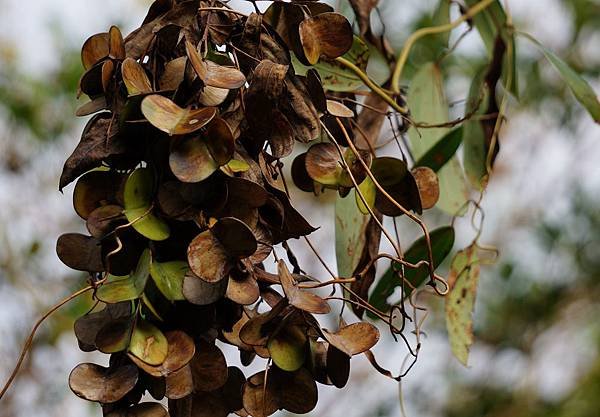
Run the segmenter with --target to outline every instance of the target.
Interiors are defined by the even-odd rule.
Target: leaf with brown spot
[[[149,364],[132,354],[129,354],[130,359],[141,369],[147,373],[155,377],[167,377],[187,365],[191,360],[195,353],[195,347],[193,339],[185,333],[181,331],[171,331],[164,334],[168,345],[168,350],[164,361],[158,365],[153,365]]]
[[[129,352],[140,360],[149,365],[153,365],[157,366],[162,364],[167,357],[169,345],[166,337],[158,328],[149,322],[144,320],[138,319],[133,331],[129,347]]]
[[[466,367],[468,363],[469,350],[474,340],[472,318],[478,286],[480,269],[476,246],[470,246],[456,254],[452,261],[450,273],[448,277],[448,283],[450,290],[446,299],[446,326],[453,355]]]

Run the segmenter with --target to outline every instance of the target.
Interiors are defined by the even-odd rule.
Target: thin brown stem
[[[70,301],[91,290],[95,287],[91,286],[88,286],[68,296],[50,309],[35,323],[22,349],[18,360],[8,380],[0,393],[0,400],[1,400],[15,379],[26,356],[32,345],[35,334],[42,323],[52,314]]]
[[[346,139],[349,146],[378,190],[384,196],[395,206],[408,217],[420,226],[423,231],[426,242],[428,254],[428,265],[431,282],[434,286],[437,279],[434,269],[433,255],[431,246],[431,242],[428,229],[422,220],[413,214],[396,201],[381,185],[375,177],[366,163],[354,145],[341,121],[337,117],[336,120]],[[335,137],[331,139],[335,142]],[[396,252],[400,252],[398,248]]]

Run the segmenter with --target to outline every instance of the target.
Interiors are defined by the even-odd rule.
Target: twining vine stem
[[[402,73],[412,47],[418,40],[424,36],[438,34],[450,31],[466,21],[471,19],[478,14],[483,11],[497,0],[483,0],[466,11],[461,17],[449,23],[438,26],[422,28],[412,33],[405,43],[403,48],[399,56],[392,76],[391,85],[392,91],[396,94],[400,94],[401,90],[400,86]]]
[[[427,246],[428,254],[428,265],[429,273],[433,287],[439,295],[446,295],[448,287],[443,278],[442,278],[435,274],[435,266],[433,260],[433,256],[428,228],[421,219],[413,214],[396,201],[393,197],[386,192],[375,177],[362,157],[359,153],[348,134],[342,122],[337,117],[336,119],[338,125],[343,133],[350,148],[363,167],[375,186],[385,197],[408,217],[420,226],[423,231]],[[439,292],[435,285],[437,281],[445,282],[446,292]],[[332,137],[334,141],[336,140]]]
[[[95,287],[91,285],[70,295],[48,310],[34,325],[22,349],[18,360],[8,380],[0,392],[0,400],[1,400],[15,379],[26,356],[32,345],[35,334],[42,323],[52,314],[70,301],[89,291],[93,290]]]

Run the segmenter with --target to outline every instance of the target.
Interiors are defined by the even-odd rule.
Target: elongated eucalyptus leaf
[[[470,247],[466,249],[458,252],[453,259],[450,274],[448,280],[450,291],[446,299],[446,325],[453,354],[465,366],[467,366],[470,346],[473,344],[473,324],[472,315],[475,303],[480,271],[478,258],[475,247]]]
[[[567,63],[562,60],[551,51],[530,35],[523,33],[519,33],[523,36],[531,41],[538,46],[544,55],[560,74],[563,79],[573,93],[576,99],[584,106],[596,123],[600,123],[600,101],[597,95],[586,80],[585,80],[570,67]]]
[[[408,104],[414,120],[421,121],[425,120],[431,123],[442,123],[449,120],[449,111],[445,95],[441,70],[435,63],[430,63],[423,66],[413,78],[410,84],[408,99]],[[440,198],[436,206],[450,214],[454,215],[462,208],[467,200],[468,193],[463,172],[458,159],[452,157],[438,173],[440,185]],[[427,154],[449,130],[448,128],[430,128],[417,130],[412,128],[408,131],[413,155],[417,160]]]
[[[396,288],[402,285],[402,281],[397,272],[399,269],[399,265],[392,265],[380,279],[372,293],[369,299],[370,304],[381,311],[386,312],[392,307],[386,300],[392,295]],[[439,266],[451,251],[454,244],[455,236],[454,230],[452,226],[446,226],[430,232],[430,238],[435,268]],[[426,241],[424,237],[420,237],[405,253],[403,258],[408,262],[415,264],[422,260],[428,260]],[[424,265],[418,269],[405,268],[405,279],[412,284],[415,288],[420,286],[426,279],[429,274],[429,269]],[[405,290],[404,297],[409,297],[412,292],[411,287],[405,286]],[[376,317],[369,313],[370,317],[374,318]]]
[[[463,150],[465,172],[470,182],[476,188],[481,188],[481,181],[487,174],[486,159],[487,161],[486,133],[482,123],[478,120],[468,120],[463,127],[463,141],[464,145]],[[467,112],[471,112],[475,111],[475,115],[481,115],[486,113],[486,105],[481,103],[487,103],[490,92],[484,81],[485,71],[479,71],[472,81],[466,108]]]
[[[356,199],[352,192],[344,198],[337,197],[335,205],[335,224],[336,256],[338,275],[341,277],[351,277],[359,263],[365,244],[365,232],[369,220],[369,216],[365,216],[360,210],[357,205]]]
[[[464,128],[462,126],[451,130],[447,133],[432,147],[421,157],[413,164],[417,167],[428,167],[437,172],[451,159],[453,158],[462,141]]]
[[[516,61],[516,45],[514,35],[507,26],[507,16],[500,1],[497,0],[480,13],[473,17],[472,21],[475,27],[478,31],[486,47],[489,56],[493,56],[496,39],[499,34],[507,45],[507,52],[511,52],[504,57],[503,68],[503,84],[507,89],[510,75],[510,92],[517,98],[519,97],[518,88],[518,77]],[[471,8],[481,0],[465,0],[466,4]]]

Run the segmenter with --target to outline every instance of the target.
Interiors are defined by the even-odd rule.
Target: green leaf
[[[97,298],[102,301],[108,303],[117,303],[122,301],[126,301],[138,299],[142,294],[145,288],[149,274],[151,261],[151,254],[149,249],[146,249],[140,257],[136,269],[131,275],[122,277],[109,275],[107,282],[100,287],[96,294]]]
[[[369,44],[368,44],[370,55],[368,59],[368,63],[366,69],[366,73],[372,81],[379,85],[383,85],[391,76],[391,71],[390,66],[384,55],[374,46]]]
[[[576,98],[585,108],[589,113],[596,123],[600,123],[600,102],[597,95],[588,83],[567,64],[551,51],[530,35],[525,33],[520,32],[520,34],[538,46],[544,55],[557,70]]]
[[[433,171],[438,172],[455,154],[463,139],[463,127],[461,126],[450,131],[444,136],[419,159],[414,165],[417,167],[422,166],[431,168]]]
[[[158,241],[166,240],[170,235],[170,230],[168,225],[161,219],[154,215],[151,209],[152,205],[154,182],[154,177],[151,170],[147,168],[139,168],[132,173],[128,178],[125,185],[124,194],[125,214],[128,220],[136,231],[145,237],[151,240]]]
[[[449,121],[449,110],[444,91],[442,75],[439,67],[434,63],[429,63],[423,66],[412,79],[408,96],[408,105],[414,120],[434,124],[442,123]],[[457,158],[453,156],[438,173],[440,188],[440,197],[436,206],[454,216],[464,205],[469,197],[463,171]],[[411,128],[408,133],[414,158],[418,160],[425,155],[448,133],[449,128],[423,128],[419,129]]]
[[[356,203],[359,210],[362,214],[366,215],[370,215],[369,207],[372,211],[374,207],[376,199],[377,191],[375,184],[368,175],[358,187],[367,205],[364,203],[356,189],[354,191]]]
[[[151,276],[160,292],[170,301],[182,300],[186,299],[183,295],[183,282],[185,275],[189,269],[187,262],[181,261],[174,261],[164,263],[152,262],[150,270]]]
[[[357,206],[355,197],[351,193],[344,198],[337,196],[335,207],[335,225],[336,255],[338,275],[341,277],[351,277],[359,263],[365,244],[365,231],[368,223],[369,217],[363,215]]]
[[[139,359],[148,364],[156,366],[162,364],[167,357],[168,349],[168,341],[162,332],[155,326],[149,322],[139,318],[133,331],[129,347],[129,352]]]
[[[474,17],[472,20],[484,43],[489,57],[493,56],[495,42],[499,33],[502,36],[507,46],[507,53],[504,59],[503,66],[503,83],[506,87],[508,83],[508,74],[507,70],[510,66],[511,75],[510,90],[515,97],[519,98],[518,89],[518,79],[516,61],[516,46],[514,34],[510,32],[506,26],[507,22],[507,16],[500,1],[496,1]],[[471,8],[481,0],[466,0],[466,4]]]
[[[481,122],[475,118],[477,120],[469,120],[464,124],[463,145],[464,167],[466,175],[473,186],[479,190],[482,186],[482,179],[487,176],[487,156],[488,150],[486,144],[487,140],[486,135]],[[479,110],[477,110],[474,116],[485,114],[489,95],[489,89],[484,81],[486,68],[482,68],[477,73],[472,82],[467,103],[466,113],[471,113],[479,104]]]
[[[432,22],[434,26],[439,26],[444,25],[450,23],[450,0],[440,0],[440,1],[432,17]],[[439,34],[433,36],[434,39],[446,48],[448,47],[450,36],[450,31],[446,31],[446,32]]]
[[[284,328],[269,339],[267,347],[275,365],[282,370],[289,372],[294,372],[301,368],[305,363],[307,350],[307,338],[300,328],[294,326],[288,329]]]
[[[465,366],[467,366],[470,346],[473,344],[473,325],[472,316],[474,308],[480,272],[479,263],[475,247],[472,246],[464,250],[458,252],[453,259],[450,274],[448,281],[450,287],[450,291],[446,298],[446,303],[445,307],[446,315],[446,325],[453,354]]]
[[[292,64],[297,75],[305,75],[309,69],[314,68],[317,70],[321,78],[324,89],[331,91],[336,91],[340,92],[349,91],[353,91],[361,87],[363,84],[362,80],[353,72],[347,68],[339,64],[334,60],[329,60],[322,58],[315,66],[304,66],[292,53]],[[370,53],[369,46],[361,39],[357,36],[354,36],[353,46],[343,57],[358,66],[361,70],[366,71]]]
[[[393,267],[390,267],[381,278],[372,293],[368,303],[381,311],[386,312],[390,310],[391,306],[386,300],[392,295],[396,288],[402,285],[401,279],[397,275]],[[455,239],[455,233],[452,226],[447,226],[432,231],[430,235],[434,264],[436,268],[443,262],[452,249]],[[425,237],[421,237],[404,253],[404,260],[414,264],[422,260],[428,260],[428,255]],[[425,265],[417,269],[405,268],[405,279],[409,282],[416,288],[423,284],[423,283],[429,275],[429,270]],[[404,297],[409,297],[412,292],[411,287],[405,286],[405,290]],[[369,313],[370,318],[375,318],[377,317]],[[394,267],[399,268],[398,263]]]

